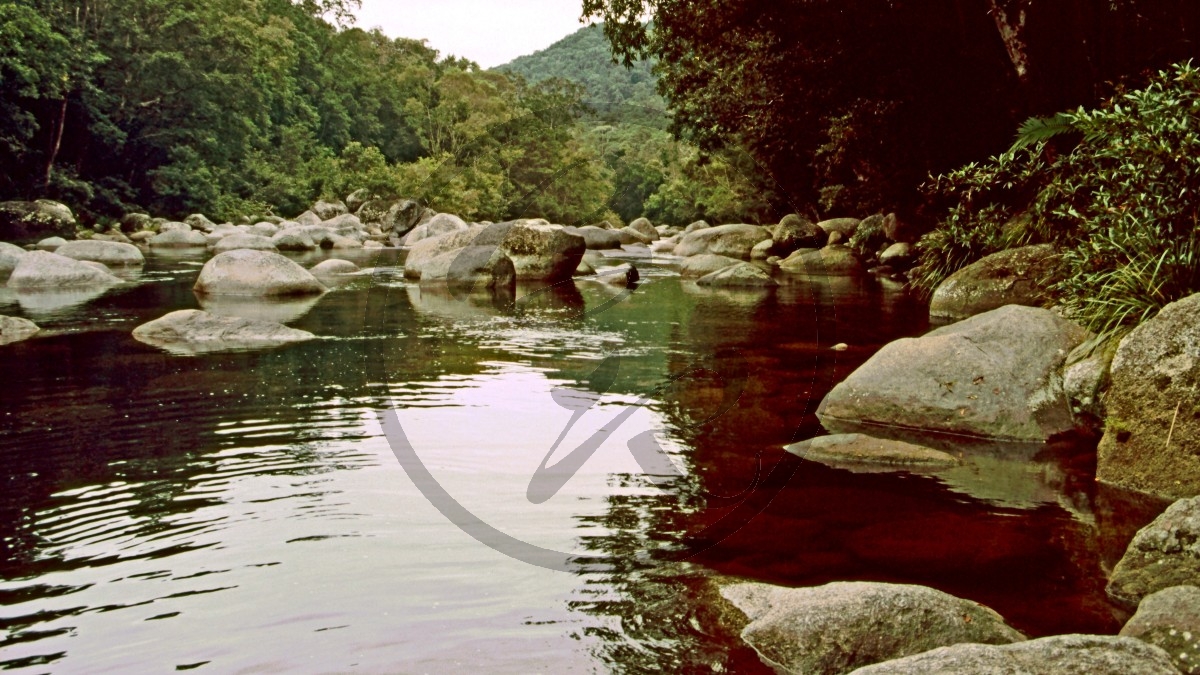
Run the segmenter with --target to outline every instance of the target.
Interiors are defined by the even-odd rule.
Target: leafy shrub
[[[1189,62],[1159,73],[1146,88],[1117,97],[1095,111],[1079,110],[1054,117],[1054,134],[1045,133],[1047,125],[1026,125],[1047,138],[1019,145],[1005,154],[937,178],[927,188],[931,196],[948,199],[950,210],[938,227],[919,242],[921,265],[917,283],[928,291],[956,269],[998,249],[1031,243],[1051,242],[1061,246],[1069,273],[1053,290],[1075,318],[1097,331],[1108,331],[1146,319],[1163,305],[1200,290],[1200,259],[1197,229],[1200,224],[1200,71]]]

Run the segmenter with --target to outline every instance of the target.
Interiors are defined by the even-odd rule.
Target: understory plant
[[[1007,153],[936,178],[926,185],[927,196],[947,206],[946,217],[917,244],[921,260],[914,282],[927,293],[956,270],[984,256],[1009,247],[1038,243],[1054,243],[1062,252],[1066,273],[1051,290],[1073,317],[1099,333],[1141,322],[1166,304],[1200,290],[1200,259],[1196,232],[1200,221],[1200,72],[1188,61],[1160,73],[1144,88],[1119,96],[1094,111],[1081,109],[1025,123],[1016,144]]]

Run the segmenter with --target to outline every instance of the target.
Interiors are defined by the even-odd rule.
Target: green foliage
[[[1049,117],[1032,117],[1028,119],[1019,127],[1016,140],[1010,151],[1019,150],[1042,141],[1046,141],[1060,135],[1069,134],[1078,131],[1068,114],[1058,113]]]
[[[1054,290],[1071,314],[1100,333],[1142,321],[1167,303],[1200,290],[1200,259],[1197,229],[1200,224],[1200,70],[1187,62],[1160,73],[1147,87],[1115,98],[1098,109],[1063,113],[1060,120],[1083,136],[1074,147],[1063,150],[1046,140],[937,178],[929,187],[930,193],[951,203],[947,218],[919,243],[922,262],[920,284],[928,290],[958,268],[1003,247],[1049,241],[1060,246],[1068,272]]]
[[[1194,36],[1200,29],[1200,3],[1006,1],[1009,12],[995,11],[996,2],[851,0],[734,0],[699,2],[692,0],[583,0],[584,17],[600,21],[618,57],[626,61],[653,59],[676,128],[707,151],[732,144],[748,148],[797,207],[819,202],[827,215],[858,215],[879,211],[920,212],[919,186],[929,177],[1001,151],[1012,144],[1011,130],[1027,117],[1097,102],[1127,82],[1144,83],[1144,74],[1197,54]]]
[[[658,79],[653,72],[653,60],[635,60],[628,67],[615,63],[601,25],[590,25],[536,53],[520,57],[497,69],[520,75],[533,84],[551,79],[562,79],[581,85],[585,92],[583,101],[597,120],[608,124],[619,123],[665,129],[667,120],[665,113],[666,103],[657,92]]]

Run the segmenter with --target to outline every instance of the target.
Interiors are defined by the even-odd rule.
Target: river
[[[782,445],[821,433],[815,408],[829,388],[887,342],[927,330],[926,310],[900,290],[865,278],[790,278],[772,292],[705,291],[681,280],[672,261],[637,259],[645,279],[633,293],[587,279],[557,290],[519,288],[515,298],[457,297],[403,280],[396,251],[356,259],[375,268],[316,300],[278,305],[218,305],[211,310],[280,318],[323,339],[278,349],[188,356],[165,353],[132,340],[132,329],[171,310],[199,306],[191,289],[204,255],[151,255],[135,282],[94,299],[0,294],[0,313],[29,317],[43,327],[42,336],[0,349],[4,386],[0,388],[0,669],[31,673],[238,672],[770,672],[713,617],[708,578],[717,573],[797,586],[852,579],[921,583],[988,604],[1026,633],[1115,632],[1122,616],[1103,598],[1104,571],[1143,520],[1096,490],[1086,449],[1066,449],[1029,469],[1028,486],[1003,471],[956,478],[849,472],[802,461],[782,451]],[[553,466],[578,448],[593,452],[574,473],[537,472],[544,460]]]

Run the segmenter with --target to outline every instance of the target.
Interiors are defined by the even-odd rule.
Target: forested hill
[[[602,25],[593,25],[582,28],[543,50],[516,59],[495,69],[519,74],[532,84],[552,78],[560,78],[583,86],[586,90],[584,101],[602,121],[650,123],[664,127],[667,117],[650,112],[665,110],[665,102],[656,90],[657,79],[652,71],[653,63],[649,61],[638,61],[630,68],[613,62],[610,45],[604,35]]]

